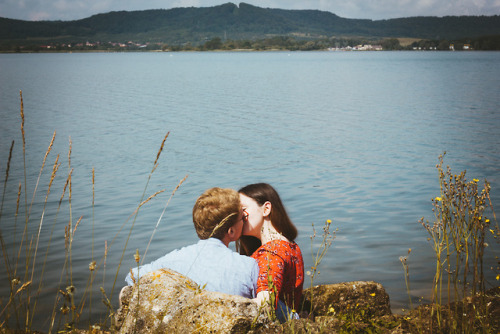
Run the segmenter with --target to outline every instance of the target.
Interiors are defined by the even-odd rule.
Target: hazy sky
[[[500,15],[500,0],[247,0],[243,2],[262,7],[289,9],[315,9],[331,12],[345,18],[358,18],[378,20],[383,19],[416,16],[476,15]],[[28,20],[74,20],[88,17],[95,14],[123,10],[129,11],[151,9],[168,9],[176,7],[208,7],[231,2],[239,4],[239,1],[223,0],[0,0],[0,17]]]

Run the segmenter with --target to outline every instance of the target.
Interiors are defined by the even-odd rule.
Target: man
[[[147,265],[132,269],[134,279],[137,281],[140,275],[163,268],[168,268],[188,277],[208,290],[243,296],[247,298],[256,298],[256,285],[259,269],[254,259],[237,253],[228,248],[229,243],[240,238],[243,226],[243,213],[238,192],[231,189],[211,188],[204,192],[197,200],[193,208],[193,221],[198,236],[201,240],[197,243],[171,252]],[[134,285],[130,272],[125,279],[128,285]]]

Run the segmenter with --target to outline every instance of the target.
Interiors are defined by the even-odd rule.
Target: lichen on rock
[[[161,269],[142,276],[139,282],[132,287],[125,287],[121,294],[121,304],[116,317],[116,322],[120,333],[154,332],[211,332],[234,333],[246,332],[263,325],[268,321],[265,312],[260,312],[256,304],[249,299],[240,296],[208,291],[201,288],[192,280],[172,270],[166,269]]]

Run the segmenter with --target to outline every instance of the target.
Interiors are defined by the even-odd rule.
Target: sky
[[[379,20],[384,19],[418,16],[479,15],[500,15],[500,0],[247,0],[243,2],[260,7],[269,8],[292,9],[314,9],[331,12],[341,17],[347,18]],[[44,20],[60,20],[64,21],[82,19],[96,14],[122,10],[129,11],[152,9],[168,9],[178,7],[209,7],[231,2],[239,5],[240,1],[224,0],[0,0],[0,17],[33,21]]]

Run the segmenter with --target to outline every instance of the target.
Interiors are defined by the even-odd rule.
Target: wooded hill
[[[199,8],[176,8],[167,10],[123,11],[95,15],[84,19],[72,21],[28,21],[0,18],[0,43],[17,43],[29,41],[62,42],[89,41],[133,41],[141,43],[167,43],[171,45],[181,45],[187,43],[197,45],[217,37],[223,40],[261,39],[276,36],[290,36],[296,38],[312,39],[337,37],[349,37],[382,38],[405,37],[423,39],[444,39],[451,40],[500,34],[500,16],[458,16],[436,17],[414,17],[383,20],[351,19],[343,18],[329,12],[314,10],[290,10],[262,8],[243,3],[236,5],[231,2],[219,6]]]

